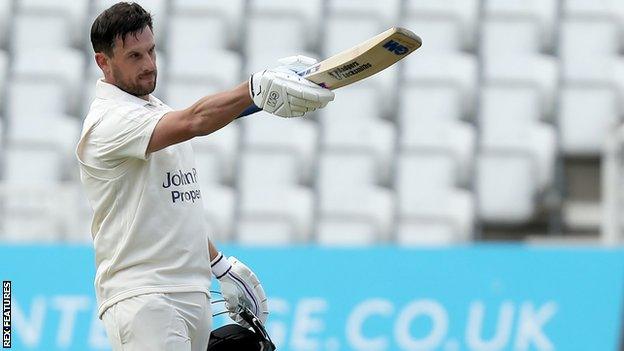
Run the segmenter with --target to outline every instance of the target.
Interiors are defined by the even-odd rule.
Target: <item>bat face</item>
[[[403,28],[394,27],[358,45],[322,61],[298,74],[315,83],[332,90],[348,85],[378,73],[402,59],[423,45],[421,40],[415,33]]]

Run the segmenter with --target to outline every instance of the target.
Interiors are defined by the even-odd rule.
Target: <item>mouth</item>
[[[138,79],[139,78],[141,80],[146,80],[151,81],[155,79],[155,73],[151,73],[147,74],[139,75]]]

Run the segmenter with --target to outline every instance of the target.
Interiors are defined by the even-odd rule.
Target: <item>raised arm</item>
[[[147,150],[148,153],[154,152],[175,144],[189,140],[197,136],[207,135],[227,125],[244,111],[252,102],[249,92],[249,87],[247,81],[231,90],[208,96],[202,98],[187,109],[170,112],[163,116],[153,131]]]

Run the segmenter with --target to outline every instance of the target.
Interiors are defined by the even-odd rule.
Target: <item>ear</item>
[[[109,59],[106,54],[99,52],[95,54],[95,60],[100,69],[101,69],[106,77],[110,74],[110,68]]]

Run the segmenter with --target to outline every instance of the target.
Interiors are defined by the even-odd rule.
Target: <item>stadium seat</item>
[[[68,36],[71,40],[73,45],[81,47],[88,40],[88,36],[84,33],[89,33],[90,29],[91,23],[86,23],[90,4],[90,0],[57,1],[41,0],[17,0],[16,11],[20,14],[56,15],[64,19],[68,24]]]
[[[451,87],[437,86],[430,87],[426,86],[409,86],[404,88],[401,95],[402,104],[398,115],[399,145],[403,153],[430,151],[437,152],[447,152],[453,157],[458,167],[457,179],[463,184],[468,184],[472,173],[477,136],[474,126],[469,123],[460,120],[461,112],[460,97],[456,89]]]
[[[251,116],[241,119],[239,122],[243,129],[243,145],[246,150],[266,150],[278,152],[286,152],[297,159],[297,169],[298,179],[304,182],[309,182],[311,178],[314,159],[318,143],[318,132],[316,124],[311,121],[304,119],[286,119],[274,116],[264,112],[259,112]]]
[[[240,244],[247,245],[273,245],[303,243],[307,242],[311,239],[314,202],[313,195],[310,189],[298,186],[278,185],[262,185],[242,190],[239,197],[239,210],[235,237]]]
[[[538,89],[541,97],[541,105],[545,116],[551,115],[554,109],[559,77],[558,67],[556,59],[550,56],[542,55],[508,55],[504,56],[494,56],[484,59],[483,80],[485,84],[508,85],[521,85],[530,86]]]
[[[228,242],[232,240],[236,202],[236,197],[235,190],[229,187],[216,185],[208,186],[201,185],[201,191],[206,220],[208,227],[208,233],[211,239],[218,243],[223,242]]]
[[[451,17],[432,17],[420,16],[418,17],[410,17],[403,19],[402,26],[414,32],[423,40],[424,44],[419,50],[418,54],[428,53],[426,54],[444,53],[460,51],[464,48],[464,41],[461,22],[455,18]]]
[[[238,189],[244,191],[248,189],[281,187],[294,186],[300,183],[298,159],[297,155],[292,153],[287,150],[263,149],[254,148],[247,149],[240,155],[238,179]]]
[[[201,54],[207,51],[226,50],[228,46],[227,25],[222,19],[216,16],[208,17],[199,16],[192,14],[181,14],[172,16],[169,20],[169,26],[167,32],[167,42],[166,51],[168,55],[184,60],[186,54]]]
[[[498,19],[490,19],[484,22],[482,31],[481,52],[485,57],[500,56],[521,55],[538,54],[544,44],[542,42],[544,37],[538,24],[529,20],[514,20],[510,21],[504,18]]]
[[[10,61],[8,53],[0,50],[0,106],[4,106],[6,99],[6,92],[8,85],[8,81]]]
[[[351,242],[355,244],[369,244],[389,240],[394,216],[394,196],[389,190],[376,185],[375,164],[375,158],[365,151],[335,151],[322,153],[319,162],[317,184],[319,220],[317,231],[317,240],[321,243],[329,244],[333,243],[344,244]],[[362,234],[362,237],[348,232],[340,234],[339,228],[352,228]]]
[[[324,35],[322,42],[322,52],[324,57],[328,57],[343,51],[368,39],[377,34],[387,29],[385,26],[381,25],[376,21],[369,17],[330,17],[326,21]]]
[[[13,15],[14,11],[13,1],[0,1],[0,48],[5,49],[7,48],[7,43],[9,40],[10,28]]]
[[[79,137],[81,125],[79,121],[76,117],[60,114],[42,113],[29,115],[25,114],[10,120],[10,127],[7,133],[7,140],[11,143],[24,143],[47,144],[54,145],[68,156],[72,154]]]
[[[212,1],[198,0],[171,0],[171,9],[172,17],[181,15],[180,19],[188,15],[202,18],[205,21],[212,22],[215,18],[224,23],[225,26],[217,26],[220,28],[225,28],[223,33],[226,39],[225,47],[232,48],[238,48],[242,39],[242,23],[244,22],[245,0]],[[201,32],[202,35],[215,34],[213,33]],[[222,43],[222,38],[218,38],[217,42]],[[179,39],[186,40],[181,37]]]
[[[376,87],[368,84],[355,84],[335,91],[336,96],[334,100],[325,107],[320,114],[320,119],[323,123],[331,123],[337,120],[347,120],[356,123],[365,120],[379,120],[382,116],[381,98],[377,93]]]
[[[214,183],[223,182],[229,184],[233,183],[236,175],[235,171],[239,146],[240,128],[237,123],[233,123],[209,135],[195,138],[192,141],[196,157],[196,164],[200,173],[200,181]]]
[[[406,0],[403,15],[406,20],[417,19],[451,21],[459,25],[458,32],[461,36],[461,48],[466,49],[473,49],[476,38],[476,31],[479,12],[479,4],[478,0],[449,1],[427,0]],[[417,27],[412,28],[419,35],[421,30]],[[431,45],[438,45],[435,42]]]
[[[63,237],[65,228],[62,218],[67,209],[62,205],[66,203],[62,197],[63,192],[51,184],[44,186],[33,184],[0,184],[0,197],[6,199],[4,204],[3,211],[0,211],[0,241],[7,243],[35,244],[59,242]],[[19,198],[11,195],[19,192]]]
[[[618,26],[616,20],[608,18],[567,19],[562,22],[560,29],[559,55],[564,61],[572,59],[578,59],[589,56],[592,57],[617,56],[621,46],[618,35]]]
[[[229,89],[242,82],[240,75],[242,64],[241,56],[233,52],[217,50],[207,51],[183,51],[171,53],[168,58],[167,82],[185,90],[184,94],[178,94],[181,96],[188,96],[189,101],[186,101],[183,105],[187,107],[201,97],[213,92],[205,92],[199,96],[193,94],[189,95],[184,86],[213,86],[218,91]],[[167,90],[175,95],[175,90],[167,86]]]
[[[554,179],[555,158],[557,149],[557,143],[554,128],[540,121],[541,116],[539,92],[535,88],[518,86],[505,86],[489,85],[484,87],[481,97],[479,120],[481,135],[480,143],[482,149],[497,151],[504,151],[525,152],[535,159],[536,169],[538,176],[538,186],[540,190],[544,190],[553,183]]]
[[[549,50],[555,45],[553,40],[557,23],[558,0],[524,1],[494,0],[486,0],[484,7],[485,16],[488,20],[492,19],[499,23],[506,23],[513,24],[512,28],[518,25],[523,26],[536,26],[539,44],[538,48]],[[507,37],[516,39],[518,37],[517,32],[513,36]],[[508,42],[515,42],[515,40],[508,40]],[[502,32],[499,38],[503,39]],[[493,32],[489,34],[497,34]],[[504,44],[502,41],[498,43]]]
[[[340,115],[326,115],[323,119],[321,144],[324,150],[342,150],[347,149],[364,150],[374,156],[375,160],[377,177],[384,183],[389,182],[391,166],[394,158],[394,154],[396,135],[396,130],[391,122],[384,120],[362,119],[360,122],[353,119],[344,118]]]
[[[42,79],[40,80],[53,79],[62,84],[64,97],[67,101],[67,113],[72,114],[76,114],[80,108],[81,90],[83,81],[84,59],[82,52],[72,49],[34,49],[16,53],[13,63],[11,67],[13,77],[21,78]],[[64,64],[50,64],[50,62],[61,62]]]
[[[64,154],[55,148],[54,145],[46,144],[23,144],[12,144],[7,147],[5,151],[5,165],[4,182],[8,184],[25,185],[52,185],[61,181],[64,174],[63,165],[62,163]],[[24,160],[29,160],[29,162],[24,162]]]
[[[293,55],[303,51],[309,51],[311,46],[301,39],[307,37],[305,24],[298,18],[285,15],[281,16],[259,15],[248,18],[245,48],[244,52],[248,55],[255,56],[265,53],[274,51],[281,52],[289,52]]]
[[[401,0],[386,0],[382,2],[375,0],[329,0],[327,3],[327,13],[330,21],[339,20],[346,18],[369,18],[375,21],[380,29],[379,32],[397,24],[401,13]]]
[[[477,157],[477,168],[475,186],[478,208],[478,218],[486,223],[499,224],[520,224],[528,222],[534,214],[536,209],[535,198],[537,191],[537,171],[534,157],[530,153],[524,152],[482,150]]]
[[[463,116],[469,116],[474,113],[477,90],[477,81],[478,77],[477,68],[477,62],[474,56],[466,54],[447,54],[443,55],[416,55],[404,61],[404,86],[411,86],[434,87],[437,89],[441,87],[449,87],[457,90],[461,97],[461,110]]]
[[[253,25],[249,27],[247,34],[247,43],[248,53],[261,51],[261,47],[271,41],[261,35],[266,33],[262,27],[273,18],[280,22],[279,27],[286,25],[291,26],[283,22],[284,19],[291,18],[296,19],[300,24],[289,28],[300,30],[306,35],[299,37],[299,41],[303,44],[305,48],[312,49],[316,48],[319,39],[320,25],[322,23],[323,5],[323,0],[311,0],[296,2],[288,0],[250,0],[247,15]],[[272,41],[277,42],[281,41],[285,34],[282,32],[272,32],[279,35]],[[274,43],[269,47],[276,47]],[[281,45],[276,48],[284,48]],[[292,48],[289,44],[286,48]]]
[[[28,51],[34,48],[41,49],[46,49],[69,48],[71,45],[70,24],[66,18],[59,14],[19,14],[14,19],[15,22],[11,40],[12,46],[12,50],[16,52]]]
[[[36,116],[44,114],[59,114],[66,113],[69,109],[67,100],[68,94],[62,83],[53,78],[20,77],[18,76],[9,81],[7,95],[7,105],[6,110],[9,121],[18,120],[23,120],[28,121],[31,116]],[[33,103],[33,97],[37,96],[37,104]]]
[[[474,206],[471,194],[456,186],[456,166],[452,157],[445,153],[423,152],[419,153],[401,154],[398,160],[396,177],[394,182],[398,200],[398,224],[397,234],[404,237],[397,239],[401,242],[414,244],[422,241],[429,242],[438,234],[442,235],[437,240],[447,242],[451,237],[454,242],[470,240],[473,231],[474,211]],[[407,229],[416,227],[423,230],[416,232]]]
[[[603,87],[572,87],[564,87],[561,93],[561,106],[558,118],[558,123],[561,139],[561,148],[565,155],[598,156],[601,152],[608,132],[621,122],[619,115],[618,93],[612,88],[607,86]]]

